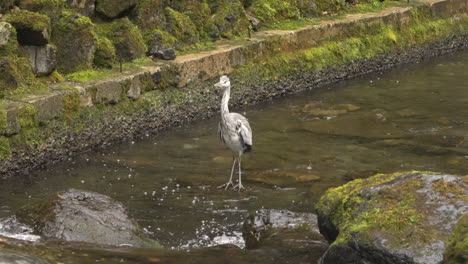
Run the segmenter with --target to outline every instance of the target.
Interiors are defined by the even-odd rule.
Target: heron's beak
[[[222,87],[222,86],[221,82],[219,82],[213,85],[216,87]]]

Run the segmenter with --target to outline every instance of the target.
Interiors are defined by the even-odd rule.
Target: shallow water
[[[384,73],[375,74],[312,91],[304,92],[265,103],[233,109],[245,115],[250,121],[254,134],[253,152],[243,157],[243,182],[247,189],[242,193],[220,190],[215,187],[227,181],[232,160],[230,153],[217,139],[217,117],[199,121],[188,126],[123,143],[97,153],[87,153],[43,171],[0,182],[0,218],[10,218],[18,208],[30,202],[70,188],[86,189],[109,195],[127,206],[131,215],[150,235],[171,250],[153,251],[134,249],[79,249],[73,245],[56,247],[64,252],[55,254],[53,249],[45,247],[44,251],[51,251],[54,259],[71,263],[83,259],[75,251],[84,251],[87,259],[112,263],[116,259],[131,263],[155,260],[176,263],[190,255],[191,261],[202,260],[206,263],[219,263],[220,256],[237,263],[268,263],[285,257],[233,249],[215,249],[208,251],[196,251],[200,248],[228,243],[243,247],[242,224],[247,215],[261,208],[284,209],[301,212],[313,212],[314,205],[327,188],[341,185],[352,179],[366,177],[378,173],[414,170],[435,171],[463,175],[468,173],[468,51],[420,64],[409,65]]]

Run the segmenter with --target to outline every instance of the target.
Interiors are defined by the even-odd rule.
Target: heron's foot
[[[234,186],[233,185],[233,190],[236,190],[240,192],[246,189],[244,187],[242,184],[238,184]]]
[[[226,183],[217,187],[219,189],[225,188],[223,189],[226,190],[230,187],[228,186],[233,186],[234,189],[234,185],[232,181],[230,181]]]

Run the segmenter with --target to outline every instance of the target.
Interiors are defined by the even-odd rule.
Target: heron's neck
[[[230,98],[230,86],[229,86],[225,88],[225,89],[221,103],[221,115],[224,115],[229,113],[228,103]]]

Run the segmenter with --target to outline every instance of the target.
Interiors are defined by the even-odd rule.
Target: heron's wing
[[[236,123],[236,131],[242,139],[245,144],[252,146],[252,132],[248,119],[241,115],[236,113],[232,113],[234,114],[233,116]]]

